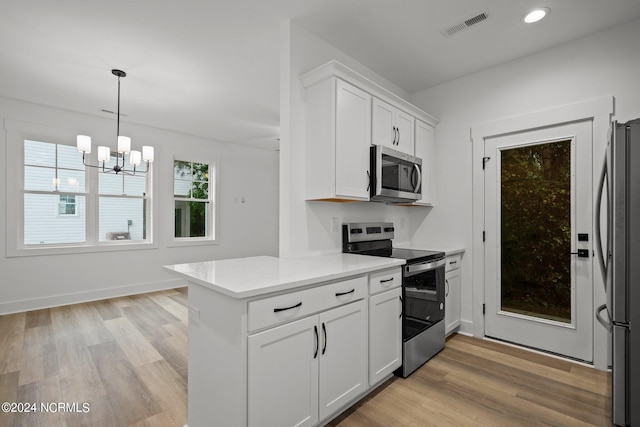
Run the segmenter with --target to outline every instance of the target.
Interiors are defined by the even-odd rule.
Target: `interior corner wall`
[[[7,204],[7,188],[15,183],[6,173],[7,165],[16,159],[7,158],[7,132],[2,132],[0,139],[0,151],[4,168],[0,176],[0,239],[3,255],[0,259],[0,314],[28,310],[169,288],[187,284],[163,270],[162,265],[257,255],[278,255],[278,180],[279,160],[278,153],[142,126],[125,123],[125,127],[133,140],[150,144],[156,148],[156,159],[153,165],[157,206],[152,218],[158,231],[154,238],[157,248],[57,255],[6,257],[7,231],[7,211],[16,208]],[[217,231],[218,243],[198,246],[173,246],[173,157],[180,159],[204,159],[213,157],[218,160]],[[81,123],[82,129],[94,135],[112,135],[115,124],[112,120],[4,98],[0,98],[0,120],[29,122],[73,132]]]
[[[470,251],[473,246],[472,225],[472,148],[470,140],[470,129],[473,125],[606,96],[615,96],[615,117],[622,122],[640,116],[640,86],[637,81],[640,71],[640,21],[636,21],[593,35],[481,72],[411,95],[413,103],[441,119],[435,131],[436,150],[437,204],[430,216],[416,231],[413,242],[454,243],[462,245],[468,250],[463,259],[462,280],[462,327],[468,332],[472,332],[472,262],[483,262]],[[604,151],[600,158],[594,158],[594,164],[601,164]],[[602,329],[596,323],[596,334]]]
[[[304,89],[300,81],[301,75],[333,59],[342,63],[406,100],[409,95],[397,86],[324,41],[295,25],[288,22],[281,30],[281,124],[280,237],[280,256],[286,257],[318,254],[339,253],[341,249],[341,230],[334,230],[331,225],[334,217],[339,223],[361,221],[387,221],[396,223],[396,242],[409,242],[415,229],[426,217],[430,209],[389,206],[379,203],[368,202],[338,203],[305,201],[305,114]]]

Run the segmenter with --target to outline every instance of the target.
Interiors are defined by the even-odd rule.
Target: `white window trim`
[[[220,163],[218,156],[194,159],[193,156],[178,156],[174,155],[171,162],[171,193],[170,201],[171,205],[170,212],[171,223],[170,232],[170,240],[166,247],[179,247],[196,246],[219,245],[219,213],[218,208]],[[175,237],[175,194],[174,187],[175,183],[174,174],[174,169],[175,161],[209,164],[209,192],[213,191],[213,197],[208,200],[211,205],[209,222],[212,229],[212,236],[200,237]],[[212,176],[214,181],[212,186]]]
[[[24,201],[22,195],[22,190],[24,186],[24,140],[31,140],[70,145],[68,141],[75,141],[76,131],[35,123],[9,119],[5,119],[4,126],[6,133],[6,151],[5,162],[7,206],[6,211],[6,257],[13,257],[53,255],[64,254],[93,253],[128,250],[157,249],[157,225],[154,219],[157,211],[157,181],[152,170],[148,178],[149,199],[150,201],[147,222],[148,237],[146,241],[124,242],[117,241],[111,242],[100,242],[97,235],[98,223],[97,215],[86,215],[87,241],[90,236],[96,238],[86,243],[57,244],[36,246],[24,245]],[[86,193],[86,204],[88,212],[97,212],[97,202],[98,198],[97,189],[97,172],[92,167],[87,174],[87,187],[97,191]]]

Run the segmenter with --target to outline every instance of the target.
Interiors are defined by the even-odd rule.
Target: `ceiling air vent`
[[[482,12],[474,15],[460,22],[456,23],[445,29],[440,30],[444,37],[449,37],[466,29],[472,26],[480,23],[489,19],[490,15],[489,11],[486,10]]]

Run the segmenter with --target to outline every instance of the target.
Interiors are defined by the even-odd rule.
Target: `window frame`
[[[26,192],[24,188],[24,140],[30,140],[62,145],[75,146],[76,130],[69,130],[42,124],[6,119],[5,123],[6,139],[7,208],[6,227],[7,231],[6,248],[7,257],[34,256],[102,252],[128,250],[153,249],[158,248],[157,239],[157,225],[153,219],[157,211],[156,184],[153,165],[147,176],[148,206],[146,213],[146,225],[147,235],[145,240],[121,241],[100,241],[98,234],[99,227],[98,192],[98,169],[89,167],[85,168],[85,194],[86,199],[85,234],[85,242],[30,245],[24,243],[24,196]],[[88,161],[97,164],[97,149],[88,154]],[[59,191],[46,193],[60,195],[70,193]],[[97,129],[94,133],[103,132]]]
[[[208,245],[214,245],[219,243],[218,221],[219,217],[218,210],[218,202],[219,162],[217,157],[202,158],[193,156],[174,155],[171,162],[171,195],[170,199],[171,207],[171,227],[167,227],[171,230],[169,247]],[[175,201],[207,201],[210,208],[208,214],[209,236],[187,237],[175,237]],[[190,163],[207,164],[209,168],[208,183],[208,199],[198,199],[175,197],[175,161]]]

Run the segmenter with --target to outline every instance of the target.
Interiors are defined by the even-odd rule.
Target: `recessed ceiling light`
[[[532,11],[527,14],[523,19],[525,23],[533,23],[537,22],[541,20],[550,12],[549,8],[543,7],[545,8],[539,8]]]

